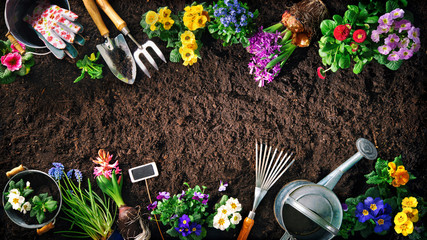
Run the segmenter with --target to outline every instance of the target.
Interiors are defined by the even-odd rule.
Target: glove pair
[[[83,27],[75,21],[79,16],[68,10],[61,8],[56,5],[51,5],[48,1],[44,0],[35,7],[31,16],[27,15],[24,19],[25,22],[29,23],[36,32],[39,37],[57,58],[62,59],[65,52],[72,58],[74,58],[79,54],[72,44],[75,42],[80,45],[83,45],[85,41],[83,37],[78,34],[83,30]]]

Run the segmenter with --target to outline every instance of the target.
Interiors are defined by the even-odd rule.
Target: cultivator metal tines
[[[294,163],[295,159],[291,160],[294,154],[288,151],[283,156],[283,149],[278,155],[276,159],[277,151],[278,153],[277,147],[271,156],[272,148],[261,142],[258,149],[258,142],[256,142],[256,157],[255,155],[256,162],[255,166],[256,174],[256,181],[255,194],[254,200],[253,207],[249,214],[245,219],[242,229],[238,237],[238,240],[242,240],[247,239],[254,222],[255,213],[256,209],[267,192],[288,169],[288,168]]]

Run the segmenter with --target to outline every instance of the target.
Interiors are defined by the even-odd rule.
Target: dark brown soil
[[[390,160],[402,153],[405,167],[418,177],[409,183],[410,189],[419,195],[426,197],[426,134],[427,99],[426,88],[426,45],[424,40],[419,54],[403,64],[399,71],[392,71],[372,61],[359,75],[354,75],[350,69],[331,74],[323,81],[316,76],[316,69],[321,63],[316,42],[306,49],[297,49],[274,82],[263,88],[258,88],[247,68],[250,56],[240,45],[225,47],[206,33],[203,38],[202,59],[190,68],[178,63],[162,63],[157,59],[160,71],[150,68],[152,79],[147,78],[140,69],[134,85],[127,85],[116,79],[106,67],[103,80],[93,80],[86,78],[77,84],[72,82],[80,73],[72,60],[57,60],[53,56],[35,57],[36,64],[28,75],[9,85],[0,85],[0,163],[1,167],[0,186],[5,186],[7,179],[4,172],[20,164],[47,172],[53,162],[61,162],[68,168],[82,169],[84,176],[92,179],[93,165],[90,159],[96,157],[98,149],[103,148],[115,155],[125,173],[123,192],[125,202],[132,206],[140,205],[145,207],[149,202],[144,183],[131,184],[127,172],[129,168],[155,161],[161,175],[149,181],[152,196],[159,191],[180,192],[184,183],[206,185],[214,203],[222,195],[217,190],[220,180],[227,181],[230,185],[225,193],[238,198],[243,205],[243,215],[247,215],[252,206],[255,185],[254,150],[256,138],[295,151],[297,161],[281,179],[271,188],[258,208],[250,239],[279,239],[284,232],[275,220],[272,208],[275,196],[281,187],[292,180],[301,179],[317,182],[356,152],[355,141],[361,137],[371,140],[378,148],[379,157]],[[142,43],[147,39],[139,24],[143,12],[167,5],[175,12],[182,10],[186,4],[182,1],[111,1],[112,5],[127,23],[134,36]],[[363,193],[368,187],[363,176],[373,170],[374,162],[363,159],[344,175],[334,190],[341,200]],[[78,47],[80,58],[97,50],[96,45],[104,41],[80,1],[70,0],[71,9],[78,14],[85,29],[83,34],[87,41],[86,46]],[[278,21],[286,6],[291,5],[298,0],[278,1],[274,0],[260,1],[252,0],[247,2],[251,9],[259,9],[260,15],[256,24],[268,26]],[[24,229],[14,225],[0,210],[0,239],[65,239],[52,231],[41,237],[36,237],[35,230]],[[426,1],[409,1],[409,8],[415,15],[415,25],[420,27],[423,39],[427,30]],[[347,4],[357,1],[325,1],[331,13],[343,14]],[[59,217],[55,230],[66,230],[70,225]],[[235,239],[241,226],[236,230],[225,234],[221,239]],[[119,33],[104,15],[104,19],[114,38]],[[170,51],[160,39],[153,39],[167,56]],[[154,240],[159,238],[155,224],[150,224]],[[1,33],[6,34],[4,19],[0,18]],[[381,239],[399,239],[396,234],[391,233]],[[127,38],[131,50],[135,50],[135,45]],[[369,239],[380,239],[375,234]],[[351,239],[361,239],[358,235]],[[4,11],[3,3],[0,12]]]

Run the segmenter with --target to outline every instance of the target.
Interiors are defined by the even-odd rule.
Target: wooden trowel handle
[[[25,54],[25,51],[18,42],[12,35],[9,31],[5,36],[10,40],[11,44],[13,44],[20,54],[23,55]]]
[[[25,169],[25,168],[22,164],[20,165],[19,166],[14,168],[6,173],[6,175],[9,179],[10,178],[20,172],[24,171]]]
[[[127,26],[126,22],[118,15],[112,7],[107,0],[96,0],[96,1],[99,6],[107,15],[115,25],[116,27],[119,31],[122,31],[123,28]]]
[[[244,220],[242,228],[237,239],[238,240],[246,240],[248,237],[252,227],[253,227],[254,224],[254,220],[248,217],[247,216]]]
[[[83,2],[92,19],[96,25],[102,36],[104,36],[104,37],[109,34],[109,31],[105,25],[105,24],[103,21],[97,6],[94,0],[83,0]]]

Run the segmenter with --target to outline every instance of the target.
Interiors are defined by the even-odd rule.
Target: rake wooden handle
[[[97,27],[101,35],[105,37],[108,36],[109,32],[101,16],[97,6],[94,0],[83,0],[83,2],[92,19]]]
[[[254,224],[254,220],[248,217],[247,216],[244,220],[242,228],[237,239],[238,240],[246,240],[248,237],[252,227],[253,227]]]
[[[14,168],[6,173],[6,175],[9,179],[10,178],[20,172],[24,171],[25,169],[23,165],[22,164],[20,165],[19,166]]]
[[[18,42],[9,31],[6,35],[5,35],[18,51],[21,55],[24,55],[25,53],[25,51]]]
[[[116,27],[119,31],[122,31],[123,28],[127,26],[126,22],[118,15],[112,7],[107,0],[96,0],[96,1],[99,6],[107,15],[115,25]]]

